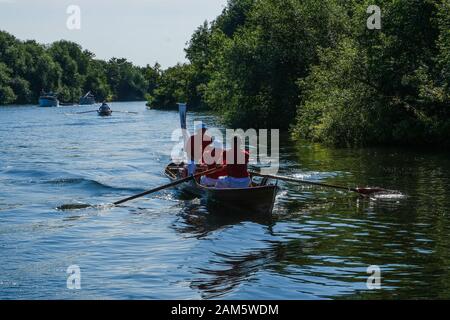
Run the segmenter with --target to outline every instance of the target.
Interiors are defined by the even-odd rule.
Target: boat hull
[[[278,191],[278,187],[274,185],[253,186],[248,188],[225,189],[221,189],[206,187],[198,183],[198,181],[191,181],[179,185],[177,189],[192,196],[205,199],[209,202],[215,203],[229,207],[231,209],[238,209],[235,211],[228,211],[230,212],[243,213],[251,215],[255,214],[264,215],[269,215],[272,213],[276,195]],[[172,164],[166,168],[165,174],[172,182],[180,178],[181,178],[178,174],[180,167],[177,167]]]
[[[103,116],[102,117],[106,116],[110,116],[112,115],[112,111],[111,110],[109,111],[97,111],[99,116]]]
[[[48,98],[42,97],[40,98],[39,99],[39,106],[42,107],[58,107],[59,105],[59,100],[55,98]]]

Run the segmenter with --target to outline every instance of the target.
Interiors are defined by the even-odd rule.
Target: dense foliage
[[[152,93],[156,86],[160,71],[158,66],[141,68],[133,65],[125,59],[118,59],[114,58],[107,62],[95,58],[94,54],[69,41],[59,41],[47,46],[39,44],[34,41],[20,41],[8,33],[0,31],[0,104],[10,104],[14,103],[21,104],[31,103],[36,104],[42,90],[57,92],[61,102],[78,102],[80,96],[89,91],[93,93],[98,101],[105,99],[124,100],[144,100],[147,94]]]
[[[194,33],[185,50],[188,61],[162,71],[159,65],[139,69],[123,59],[112,59],[107,62],[94,59],[93,54],[70,42],[60,41],[46,47],[31,41],[21,42],[6,33],[0,33],[0,103],[20,103],[35,102],[40,89],[56,90],[67,100],[75,100],[84,92],[91,90],[100,98],[106,97],[121,100],[147,99],[150,106],[156,108],[174,108],[177,102],[186,101],[191,109],[199,108],[216,110],[230,126],[242,127],[290,129],[294,138],[304,138],[336,145],[362,145],[395,143],[418,144],[448,144],[450,131],[450,0],[382,0],[376,1],[382,12],[381,29],[367,29],[368,7],[374,3],[368,0],[230,0],[227,6],[213,22],[202,24]]]
[[[405,143],[410,144],[447,143],[450,132],[450,75],[448,71],[449,62],[450,4],[449,0],[437,1],[412,0],[406,1],[386,1],[379,1],[383,14],[381,30],[371,30],[361,27],[367,16],[365,10],[371,1],[354,1],[345,37],[340,40],[336,47],[321,49],[319,53],[319,63],[313,66],[308,77],[299,80],[299,84],[302,94],[296,122],[294,126],[294,135],[338,145],[359,144]]]
[[[377,2],[382,11],[381,30],[368,30],[366,23],[370,15],[366,10],[374,1],[362,0],[230,0],[223,12],[215,21],[201,25],[193,35],[186,49],[189,64],[179,65],[170,70],[152,100],[155,106],[166,107],[183,98],[193,107],[209,108],[219,112],[230,125],[244,127],[274,127],[291,130],[295,138],[305,138],[337,145],[353,145],[387,143],[445,143],[450,133],[450,85],[450,0],[382,0]]]

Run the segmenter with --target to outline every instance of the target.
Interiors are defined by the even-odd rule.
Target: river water
[[[114,208],[106,206],[66,211],[56,210],[59,205],[70,203],[105,204],[168,182],[161,172],[170,159],[172,131],[179,126],[177,112],[147,110],[143,102],[112,103],[112,110],[135,111],[139,114],[113,113],[113,117],[101,118],[94,113],[78,114],[74,112],[95,109],[90,107],[39,108],[35,106],[0,106],[0,299],[212,299],[277,299],[450,298],[450,199],[447,192],[450,188],[450,157],[446,152],[394,148],[334,149],[310,143],[293,143],[283,138],[280,154],[281,163],[280,174],[347,186],[362,185],[380,186],[401,191],[405,197],[385,197],[362,199],[348,192],[283,183],[271,218],[248,218],[206,206],[202,201],[183,198],[171,189]],[[67,289],[68,267],[76,265],[80,270],[80,289]],[[380,287],[367,287],[369,265],[380,269]],[[188,116],[188,122],[201,119],[212,125],[217,121],[211,116],[193,113]]]

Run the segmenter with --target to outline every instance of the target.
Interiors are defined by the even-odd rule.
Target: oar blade
[[[138,114],[138,112],[126,111],[113,111],[117,113],[134,114]]]
[[[96,112],[99,110],[92,110],[90,111],[78,112],[75,114],[82,114]]]
[[[370,196],[380,194],[399,194],[399,191],[392,190],[376,187],[358,187],[353,190],[360,194],[366,196]]]

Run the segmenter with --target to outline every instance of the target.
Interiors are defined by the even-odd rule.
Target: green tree
[[[230,39],[222,30],[214,30],[213,35],[214,59],[211,80],[206,87],[206,102],[214,109],[224,114],[226,120],[234,126],[250,127],[275,127],[287,130],[292,120],[300,94],[296,81],[308,74],[310,66],[317,61],[317,52],[319,48],[333,46],[339,38],[346,11],[334,1],[303,1],[291,0],[285,1],[263,0],[254,3],[242,25],[234,33]],[[221,92],[228,89],[228,93]]]
[[[379,4],[383,9],[383,24],[381,30],[369,30],[363,26],[367,17],[365,10],[371,1],[362,1],[352,6],[349,15],[350,26],[345,39],[341,40],[336,48],[329,48],[320,55],[320,61],[305,80],[300,82],[305,94],[298,109],[297,122],[293,131],[295,137],[308,138],[329,143],[343,145],[390,143],[426,144],[441,142],[448,131],[449,102],[442,88],[445,56],[445,27],[448,15],[442,14],[446,5],[424,0],[404,1],[383,1]]]
[[[192,68],[191,65],[185,64],[178,64],[175,66],[169,68],[163,72],[162,72],[158,86],[149,98],[148,105],[153,108],[174,108],[177,106],[177,102],[186,102],[190,104],[188,97],[189,96],[188,92]]]
[[[106,69],[106,73],[109,84],[114,94],[114,98],[120,101],[133,100],[144,100],[147,87],[147,83],[141,69],[124,59],[111,58],[108,63]]]
[[[11,103],[36,103],[42,90],[58,92],[60,100],[74,102],[78,101],[79,97],[88,91],[92,91],[98,100],[113,98],[121,100],[142,100],[147,93],[152,93],[156,87],[159,78],[150,72],[149,68],[140,68],[123,59],[113,59],[108,62],[95,59],[94,54],[81,48],[78,44],[64,40],[55,42],[50,45],[42,45],[32,41],[20,41],[10,34],[0,31],[0,63],[2,63],[2,70],[1,95],[0,104]],[[154,73],[160,72],[159,67],[155,67]]]
[[[83,88],[83,92],[86,93],[89,91],[94,94],[97,101],[107,100],[111,98],[112,92],[110,87],[108,81],[106,73],[107,65],[105,61],[99,60],[93,60],[89,63],[88,67]]]
[[[162,70],[161,71],[161,66],[159,63],[155,63],[153,67],[149,65],[148,65],[142,69],[142,72],[147,84],[147,88],[146,92],[151,95],[157,87],[160,81]]]
[[[16,98],[14,92],[10,86],[9,86],[11,71],[4,63],[0,62],[0,103],[3,104],[8,104],[13,102]]]

